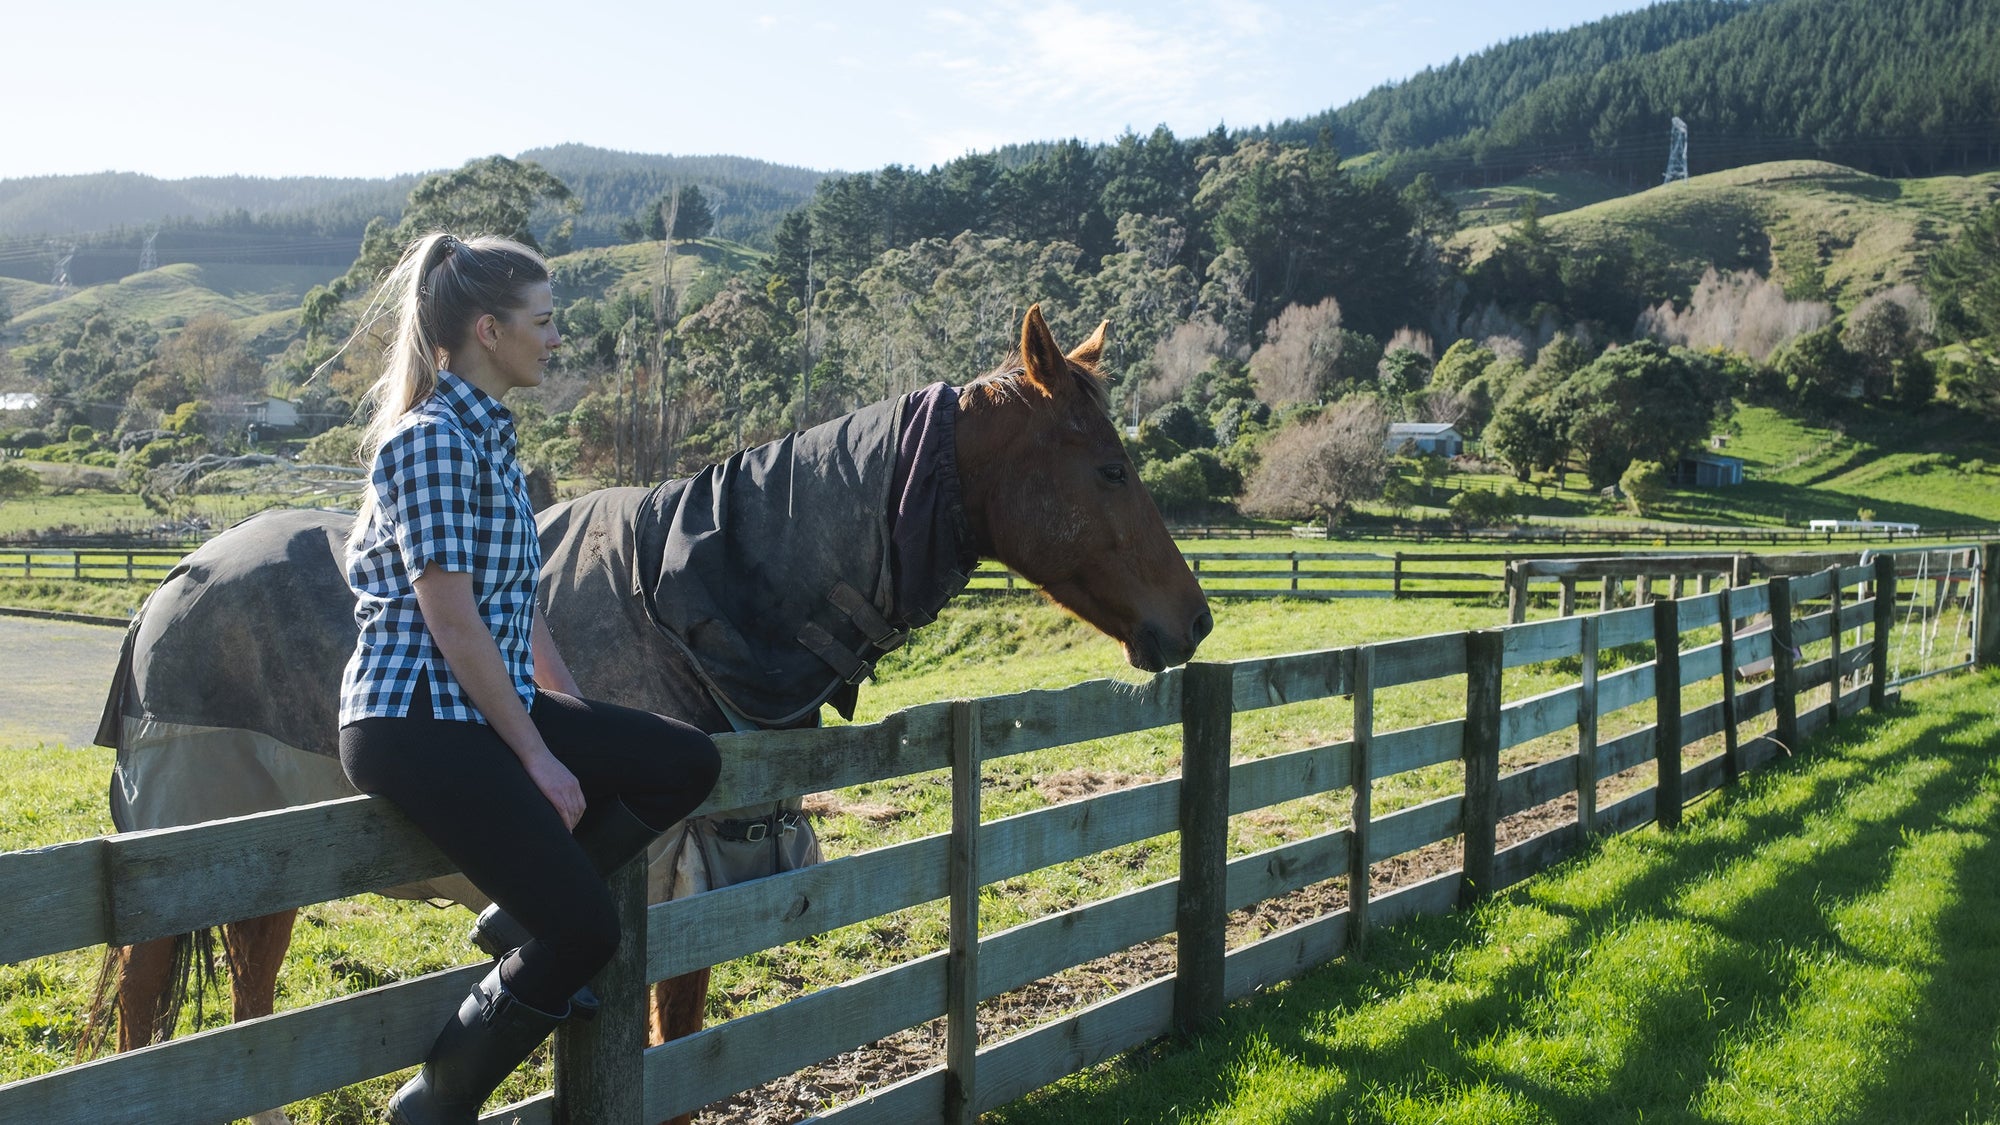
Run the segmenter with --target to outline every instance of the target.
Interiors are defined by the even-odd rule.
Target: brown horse
[[[884,543],[892,516],[873,517],[886,487],[853,503],[864,518],[844,524],[842,489],[859,487],[840,469],[831,499],[799,504],[803,481],[783,475],[784,502],[761,491],[739,501],[724,488],[758,485],[818,456],[826,441],[864,430],[873,407],[658,489],[605,489],[542,513],[543,609],[578,682],[589,695],[684,718],[709,731],[815,724],[822,701],[851,710],[853,686],[880,656],[963,586],[970,556],[998,559],[1123,646],[1131,665],[1152,672],[1186,661],[1213,626],[1205,600],[1124,451],[1094,371],[1106,328],[1065,356],[1035,307],[1022,321],[1019,359],[961,388],[942,469],[944,502],[901,518],[945,554],[927,605],[905,605],[897,592],[918,553],[897,555],[892,569]],[[350,795],[330,749],[340,669],[353,642],[352,598],[335,562],[346,520],[289,513],[241,524],[192,554],[135,620],[98,740],[121,749],[112,803],[121,830],[156,827]],[[755,605],[739,630],[727,627],[727,596],[761,588],[731,554],[724,572],[702,562],[702,544],[729,515],[760,532],[792,536],[808,558],[773,578],[775,592],[818,565],[856,578],[870,606],[835,596],[848,620],[827,619],[824,604],[801,609],[834,633],[857,626],[863,643],[785,624],[781,653],[756,663],[804,663],[819,674],[777,692],[731,678],[731,656],[784,607]],[[120,1051],[172,1034],[171,982],[188,974],[185,936],[114,950],[100,992],[114,982]],[[295,910],[222,926],[236,1020],[269,1014]],[[656,1040],[686,1034],[702,1026],[707,971],[660,983],[652,1012]],[[735,881],[725,872],[690,880],[656,860],[651,890],[655,900]],[[242,561],[258,522],[301,525],[268,561]],[[898,425],[871,465],[893,465],[905,496],[911,435]],[[477,909],[484,898],[461,879],[408,892],[453,897]],[[234,761],[255,783],[217,785],[219,760]],[[225,608],[204,613],[194,583],[223,584],[207,601]],[[194,747],[205,753],[199,772],[177,767]],[[672,520],[690,510],[702,530],[686,534]]]

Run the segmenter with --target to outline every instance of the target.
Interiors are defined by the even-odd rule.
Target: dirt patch
[[[852,1050],[706,1108],[696,1118],[703,1125],[781,1125],[803,1119],[944,1064],[945,1024],[940,1018]],[[978,1009],[982,1043],[994,1043],[1175,971],[1175,942],[1167,936],[1079,965],[982,1003]],[[1344,909],[1349,901],[1344,875],[1233,912],[1227,926],[1231,949]],[[1375,897],[1461,867],[1462,841],[1455,837],[1372,865],[1369,880]],[[1496,845],[1502,849],[1575,821],[1575,797],[1569,796],[1502,820]],[[1063,790],[1105,782],[1097,792],[1147,780],[1076,769],[1044,779],[1042,784]]]

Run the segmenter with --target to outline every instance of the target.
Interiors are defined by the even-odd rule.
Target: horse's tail
[[[197,1024],[203,1019],[205,994],[218,978],[215,930],[211,927],[173,936],[168,961],[168,972],[159,992],[153,999],[150,1044],[171,1040],[182,1011],[191,999]],[[76,1053],[80,1062],[102,1054],[109,1040],[115,1013],[124,1018],[118,1007],[118,993],[135,946],[109,946],[105,952]]]

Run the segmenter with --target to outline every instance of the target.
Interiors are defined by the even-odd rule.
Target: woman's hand
[[[446,571],[433,564],[412,581],[424,625],[473,705],[514,754],[537,787],[572,831],[586,808],[576,777],[551,753],[516,690],[491,631],[477,610],[470,573]],[[536,629],[553,658],[552,670],[566,680],[568,676],[537,613]]]
[[[561,817],[567,829],[573,831],[585,811],[586,803],[578,781],[570,770],[551,753],[545,751],[524,761],[524,767],[530,778]]]

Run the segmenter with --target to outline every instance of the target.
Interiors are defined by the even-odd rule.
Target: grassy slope
[[[1542,216],[1554,215],[1625,195],[1629,190],[1623,185],[1593,174],[1572,172],[1538,172],[1501,185],[1453,192],[1450,196],[1459,209],[1462,223],[1469,229],[1511,222],[1522,203],[1533,201]]]
[[[2000,922],[1988,906],[2000,892],[1992,824],[2000,793],[1991,747],[2000,734],[2000,678],[1990,675],[1924,684],[1909,704],[1821,737],[1801,756],[1695,808],[1681,832],[1627,834],[1475,911],[1378,930],[1365,960],[1347,959],[1234,1007],[1220,1027],[1196,1040],[1100,1067],[991,1115],[1009,1125],[1055,1122],[1587,1122],[1993,1121],[1997,1106],[1993,1010],[2000,1004]]]
[[[175,327],[203,313],[218,313],[237,323],[246,334],[254,335],[269,327],[272,315],[292,316],[308,288],[328,279],[315,267],[238,265],[201,265],[179,262],[108,284],[82,289],[59,299],[52,287],[16,283],[9,287],[16,302],[16,330],[109,310],[123,316],[150,321],[158,327]],[[22,296],[35,303],[25,306]]]
[[[2000,195],[2000,172],[1910,180],[1885,179],[1821,161],[1784,161],[1737,168],[1586,204],[1546,218],[1547,227],[1587,247],[1626,243],[1636,234],[1647,234],[1668,248],[1692,282],[1707,262],[1755,261],[1760,269],[1788,282],[1790,273],[1815,267],[1838,308],[1850,308],[1869,293],[1920,276],[1920,255],[1963,223],[1974,209]],[[1475,259],[1489,252],[1509,227],[1505,213],[1492,217],[1494,224],[1465,230],[1457,238]],[[1550,204],[1590,198],[1573,188],[1537,192]]]

